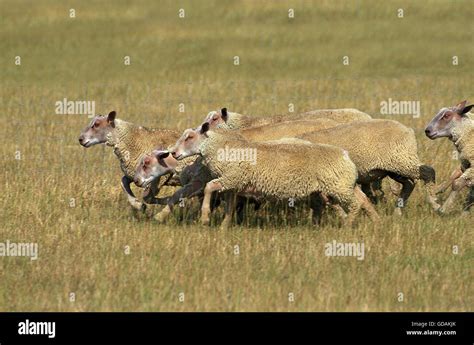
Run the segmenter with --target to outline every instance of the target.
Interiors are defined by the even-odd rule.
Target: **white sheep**
[[[305,120],[289,121],[272,124],[253,127],[242,129],[241,134],[248,140],[253,141],[272,140],[279,139],[284,136],[293,136],[310,131],[323,129],[333,127],[340,124],[334,120],[323,118],[317,118],[313,120]],[[212,180],[212,176],[208,169],[201,164],[201,159],[197,159],[196,163],[184,170],[184,173],[191,176],[185,181],[180,181],[183,187],[179,189],[169,198],[166,207],[153,217],[159,222],[163,222],[171,212],[174,205],[184,198],[188,198],[202,195],[206,183]],[[164,159],[164,151],[157,150],[153,155],[144,159],[142,164],[140,164],[136,173],[137,184],[141,186],[145,183],[149,183],[168,172],[161,160]],[[244,213],[243,203],[245,198],[241,194],[238,199],[237,214],[239,223],[243,221]]]
[[[86,148],[103,143],[109,146],[113,147],[115,154],[119,160],[122,171],[124,175],[121,181],[121,185],[127,196],[129,202],[134,209],[145,210],[145,204],[138,200],[135,196],[130,187],[135,177],[135,173],[142,158],[148,153],[157,148],[165,148],[179,138],[179,133],[175,131],[167,129],[151,129],[133,124],[116,118],[116,111],[111,111],[108,116],[95,116],[89,124],[81,133],[79,139],[79,143]],[[147,186],[144,193],[144,200],[148,203],[166,203],[161,199],[156,199],[155,196],[158,193],[160,186],[168,180],[164,179],[156,179],[153,183]],[[171,168],[168,173],[172,172]]]
[[[466,105],[468,101],[463,101],[455,106],[447,108],[442,108],[426,127],[425,134],[432,140],[443,137],[449,138],[453,143],[458,153],[461,163],[461,167],[460,171],[452,175],[452,191],[443,205],[439,210],[440,214],[448,211],[455,199],[459,191],[465,187],[469,187],[471,189],[469,194],[465,203],[465,210],[467,213],[474,202],[474,191],[473,193],[474,179],[474,123],[468,113],[474,106],[474,105]]]
[[[402,184],[402,189],[395,209],[397,213],[401,213],[401,209],[406,205],[408,199],[414,188],[416,180],[424,180],[427,193],[427,200],[436,211],[439,207],[434,194],[435,172],[433,168],[421,163],[418,156],[416,138],[413,130],[396,121],[388,120],[375,120],[354,122],[332,128],[300,135],[299,138],[316,143],[335,145],[347,150],[351,159],[358,168],[358,181],[362,186],[365,193],[370,193],[366,189],[369,183],[379,180],[387,176]]]
[[[376,212],[366,197],[355,185],[357,177],[357,169],[344,150],[330,145],[306,144],[267,144],[248,141],[236,131],[221,129],[209,131],[209,123],[205,123],[198,129],[187,129],[171,150],[174,157],[179,160],[199,153],[215,178],[206,185],[202,210],[202,223],[209,224],[209,204],[211,194],[216,191],[222,192],[229,191],[236,193],[243,192],[269,197],[280,200],[289,198],[298,199],[309,197],[314,221],[319,221],[320,211],[321,195],[325,195],[341,205],[348,213],[348,224],[350,224],[362,205],[373,219],[377,219]],[[227,193],[226,215],[221,227],[229,226],[234,207],[232,193]]]

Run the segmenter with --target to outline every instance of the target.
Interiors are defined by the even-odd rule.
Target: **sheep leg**
[[[370,219],[374,222],[379,222],[380,218],[372,203],[371,203],[369,199],[357,185],[354,189],[354,194],[360,204],[362,209],[366,212]]]
[[[233,213],[235,209],[236,194],[232,192],[227,192],[225,198],[225,215],[220,227],[221,230],[228,229],[231,225]]]
[[[435,192],[437,194],[443,193],[451,186],[454,181],[462,175],[462,170],[459,168],[455,169],[448,180],[442,183],[436,187]]]
[[[133,192],[130,187],[130,185],[133,181],[132,179],[126,176],[123,176],[121,180],[121,184],[122,188],[126,194],[127,195],[127,199],[131,206],[135,209],[144,212],[146,208],[146,205],[138,200],[135,196]]]
[[[250,200],[246,198],[241,196],[237,196],[236,205],[236,221],[238,225],[241,225],[243,222],[246,214],[246,210],[248,206]]]
[[[310,196],[310,207],[312,210],[312,223],[315,225],[320,225],[322,216],[323,210],[326,204],[326,201],[320,193],[315,193]]]
[[[445,200],[443,204],[438,210],[438,212],[441,214],[445,214],[449,212],[452,207],[453,204],[459,193],[459,191],[456,191],[452,190],[449,195],[447,199]]]
[[[365,187],[362,190],[373,203],[376,204],[381,201],[385,201],[385,194],[382,188],[382,179],[384,178],[380,178],[370,183],[371,188],[370,193],[368,194],[364,191]],[[369,194],[373,194],[372,198]],[[361,186],[362,188],[362,183]]]
[[[395,213],[399,215],[401,215],[401,209],[405,207],[408,199],[413,191],[415,186],[415,184],[413,180],[407,177],[403,176],[393,173],[389,173],[389,176],[396,181],[402,184],[402,189],[396,204]]]
[[[143,194],[143,199],[147,204],[151,204],[166,205],[168,202],[170,198],[166,197],[167,198],[158,198],[154,197],[159,193],[160,190],[158,186],[159,186],[160,178],[159,178],[155,180],[145,189],[145,191]]]
[[[467,186],[471,187],[468,197],[466,200],[465,207],[470,205],[471,204],[472,184],[473,178],[470,176],[474,175],[474,169],[469,168],[460,176],[452,182],[452,190],[448,197],[444,203],[439,209],[439,213],[444,214],[448,212],[452,208],[452,204],[453,204],[457,196],[462,189]]]
[[[456,191],[460,191],[461,190],[465,187],[472,187],[472,186],[474,182],[474,168],[469,168],[465,170],[463,174],[453,181],[452,185],[452,189]]]
[[[169,199],[166,206],[158,213],[154,217],[155,220],[161,223],[165,220],[172,211],[174,206],[175,205],[185,198],[189,198],[193,196],[201,191],[203,186],[200,181],[194,181],[189,183],[174,193]]]
[[[213,192],[221,190],[223,187],[219,179],[214,179],[206,184],[206,186],[204,189],[204,196],[202,205],[201,210],[201,223],[204,225],[209,225],[210,220],[209,216],[210,212],[210,206],[212,194]]]
[[[402,187],[402,186],[391,178],[388,180],[390,188],[392,194],[396,196],[400,196],[401,191]]]
[[[370,199],[372,203],[377,204],[378,200],[378,199],[374,194],[372,191],[372,189],[377,190],[381,190],[381,185],[376,185],[374,181],[372,184],[366,183],[361,183],[361,188],[365,195]]]
[[[435,189],[435,170],[431,166],[425,165],[420,165],[418,171],[419,174],[418,178],[424,181],[426,193],[426,200],[436,212],[441,206],[437,201]]]
[[[470,190],[466,198],[464,206],[464,210],[463,212],[464,214],[468,214],[473,204],[474,206],[474,187],[470,187]]]
[[[221,196],[217,193],[213,193],[211,197],[210,211],[212,212],[217,208],[220,206],[221,202]],[[200,202],[202,203],[203,199],[201,196]]]
[[[351,228],[355,218],[359,212],[361,208],[362,205],[359,199],[355,194],[355,188],[352,193],[351,197],[345,207],[346,208],[347,216],[345,220],[345,225],[350,228],[350,226]]]

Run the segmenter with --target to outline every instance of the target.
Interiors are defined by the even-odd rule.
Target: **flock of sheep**
[[[139,210],[145,210],[145,203],[166,205],[154,218],[162,223],[172,211],[174,206],[186,198],[199,197],[202,202],[201,224],[209,224],[210,213],[222,198],[225,206],[225,215],[221,227],[225,228],[231,225],[234,211],[239,224],[244,220],[245,202],[253,202],[256,208],[263,202],[281,201],[292,204],[305,199],[311,208],[313,223],[319,223],[325,207],[331,207],[350,225],[360,210],[364,210],[372,221],[379,221],[374,205],[383,195],[381,180],[389,177],[391,192],[398,196],[395,211],[400,215],[418,180],[424,181],[427,201],[433,209],[441,213],[446,213],[462,188],[471,188],[463,210],[467,212],[474,201],[474,123],[469,112],[473,106],[464,101],[453,107],[442,108],[427,126],[425,133],[431,139],[446,137],[453,141],[462,165],[452,175],[450,180],[435,187],[435,170],[419,160],[414,131],[396,121],[376,119],[356,109],[322,109],[299,114],[257,117],[230,112],[225,109],[210,112],[199,127],[185,130],[183,134],[170,129],[150,129],[118,119],[114,110],[106,116],[96,115],[78,138],[84,148],[103,143],[113,148],[123,171],[122,186],[132,207]],[[165,185],[180,186],[171,197],[158,198],[160,188]],[[439,205],[436,194],[451,187],[451,192],[443,205]],[[132,183],[144,189],[142,202],[135,196],[130,187]]]

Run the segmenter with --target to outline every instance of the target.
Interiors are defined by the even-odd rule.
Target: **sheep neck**
[[[134,138],[130,134],[134,128],[138,127],[131,123],[117,119],[115,121],[115,127],[108,136],[106,144],[114,148],[114,152],[121,164],[123,171],[127,170],[131,158],[134,152],[130,152],[134,146],[133,143]]]
[[[468,118],[465,118],[455,126],[452,131],[452,135],[451,139],[454,143],[455,146],[459,152],[463,151],[464,147],[469,144],[470,139],[474,134],[474,125],[473,121]]]

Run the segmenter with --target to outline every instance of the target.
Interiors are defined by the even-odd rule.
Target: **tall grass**
[[[422,130],[438,108],[472,97],[473,29],[469,1],[361,1],[357,2],[337,1],[225,1],[139,2],[111,1],[1,1],[0,8],[2,27],[0,34],[1,59],[0,122],[2,167],[0,174],[2,184],[0,241],[38,242],[40,259],[0,257],[0,311],[101,311],[109,310],[174,311],[357,311],[438,311],[471,310],[473,306],[472,281],[472,215],[461,218],[462,199],[457,202],[454,213],[440,218],[424,201],[422,188],[417,186],[402,217],[391,215],[396,200],[387,192],[387,202],[376,206],[383,219],[377,227],[361,216],[353,229],[339,227],[331,214],[318,229],[308,223],[304,209],[289,221],[269,210],[251,214],[247,224],[224,231],[196,224],[200,206],[190,201],[183,210],[178,208],[167,225],[159,225],[143,216],[134,217],[119,185],[121,172],[112,151],[107,147],[80,148],[76,138],[89,120],[86,115],[55,115],[56,100],[94,100],[99,114],[117,110],[119,117],[148,126],[182,129],[198,125],[208,111],[225,106],[234,111],[259,115],[287,112],[291,103],[297,112],[320,108],[355,107],[376,117],[395,119],[416,130],[422,160],[436,169],[438,182],[446,179],[459,163],[453,156],[453,145],[445,140],[428,141]],[[380,115],[380,102],[388,99],[421,101],[422,116]],[[365,259],[325,256],[324,245],[332,241],[365,243]],[[214,214],[213,225],[221,221],[222,210]],[[178,9],[185,9],[185,19],[178,18]],[[295,19],[288,18],[288,9],[295,9]],[[69,18],[69,9],[76,9],[76,18]],[[131,66],[124,65],[124,56],[131,57]],[[343,56],[349,56],[350,65],[343,65]],[[452,56],[458,56],[459,65],[452,65]],[[15,65],[15,56],[21,56],[21,66]],[[404,9],[404,18],[397,17],[398,9]],[[240,57],[240,65],[234,65],[234,56]],[[186,111],[177,111],[182,103]]]

